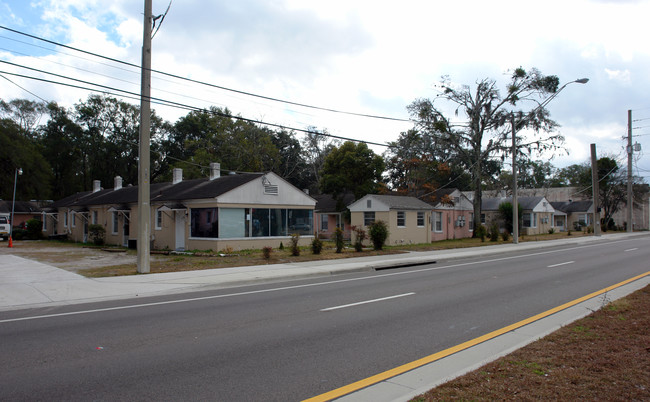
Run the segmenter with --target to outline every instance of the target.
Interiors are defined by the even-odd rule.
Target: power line
[[[19,88],[30,94],[44,102],[47,103],[47,101],[41,97],[30,91],[19,85],[13,81],[3,75],[0,74],[0,77],[8,81]]]
[[[214,110],[196,107],[155,97],[149,97],[152,103],[169,106],[191,111],[202,111],[217,115],[251,123],[263,125],[280,129],[318,135],[341,140],[385,147],[392,147],[391,145],[362,140],[355,139],[312,130],[308,130],[291,127],[275,123],[270,123],[252,119],[221,113]],[[140,94],[133,92],[98,84],[63,76],[32,68],[24,67],[31,70],[60,77],[66,79],[96,86],[103,89],[92,88],[29,76],[21,74],[4,71],[0,71],[0,74],[6,74],[53,84],[71,87],[96,92],[114,95],[113,90],[128,95],[115,95],[128,97],[135,99],[140,99]],[[14,64],[14,63],[5,62],[0,60],[1,63]]]
[[[277,102],[313,109],[348,115],[370,118],[406,122],[411,122],[412,120],[352,112],[349,112],[336,109],[321,107],[281,99],[252,93],[225,87],[201,81],[188,78],[158,70],[152,69],[150,71],[163,75],[182,80],[244,95]],[[133,67],[140,68],[138,65],[84,50],[29,34],[0,25],[0,28],[21,35],[34,39],[90,55]]]

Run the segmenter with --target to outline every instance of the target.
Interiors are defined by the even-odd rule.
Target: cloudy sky
[[[495,78],[503,89],[513,67],[536,68],[559,77],[562,84],[584,77],[591,79],[586,85],[571,84],[548,106],[552,116],[560,125],[570,154],[557,154],[551,163],[560,167],[589,160],[589,143],[596,143],[599,156],[613,156],[626,167],[627,109],[632,110],[634,142],[641,144],[641,151],[635,153],[635,173],[650,181],[650,160],[643,155],[650,147],[650,58],[649,33],[650,0],[550,0],[539,2],[500,0],[415,1],[311,0],[174,0],[153,42],[152,69],[231,89],[336,110],[408,120],[406,106],[418,98],[436,97],[436,85],[444,74],[454,83],[471,85],[481,78]],[[141,61],[143,0],[0,0],[0,26],[138,65]],[[50,84],[6,74],[15,73],[38,77],[46,76],[5,62],[52,72],[132,92],[140,93],[139,69],[97,58],[0,29],[0,97],[5,100],[38,97],[68,106],[87,98],[89,91]],[[196,107],[223,106],[244,117],[301,129],[314,126],[335,135],[380,143],[393,140],[413,125],[409,122],[361,117],[275,102],[153,73],[152,96]],[[173,123],[188,111],[154,104],[157,113]],[[170,0],[153,0],[153,15],[164,14]]]

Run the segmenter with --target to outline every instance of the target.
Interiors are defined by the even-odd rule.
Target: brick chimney
[[[114,179],[114,190],[118,190],[122,188],[122,180],[121,176],[116,176]]]
[[[101,184],[100,180],[93,180],[93,193],[95,193],[101,190]]]
[[[210,180],[212,180],[216,179],[220,177],[220,163],[215,163],[210,163]]]
[[[181,168],[174,168],[173,171],[173,175],[172,184],[176,184],[181,182],[182,180],[182,174],[183,172]]]

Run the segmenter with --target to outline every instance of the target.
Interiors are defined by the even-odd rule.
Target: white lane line
[[[567,261],[569,262],[558,263],[560,264],[555,264],[547,266],[549,268],[565,265],[575,263],[575,261]]]
[[[399,295],[392,296],[381,298],[370,300],[354,303],[343,305],[332,307],[321,309],[320,311],[324,312],[350,307],[366,304],[393,299],[412,295],[416,294],[413,292],[409,292],[411,293],[407,293]]]
[[[525,258],[533,256],[538,256],[596,247],[600,247],[600,244],[590,244],[561,249],[537,252],[524,255],[519,255],[467,262],[432,267],[413,270],[394,272],[377,275],[343,279],[314,283],[240,292],[218,295],[206,296],[165,301],[96,309],[43,315],[0,320],[0,323],[4,323],[20,321],[78,315],[83,314],[158,306],[172,304],[192,302],[267,293],[288,290],[324,286],[341,283],[361,281],[367,281],[396,276],[409,275],[425,272],[444,270],[460,267]],[[610,244],[617,244],[627,240],[618,240],[607,243]]]
[[[627,249],[623,251],[626,252],[638,250],[638,248],[630,248],[632,249]]]

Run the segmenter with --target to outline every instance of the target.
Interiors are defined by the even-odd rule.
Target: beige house
[[[527,197],[518,197],[518,202],[522,209],[522,213],[520,219],[522,223],[520,233],[522,235],[527,235],[547,233],[550,229],[554,227],[554,215],[556,211],[551,204],[545,197]],[[512,203],[512,198],[500,197],[496,198],[482,198],[482,210],[481,223],[488,227],[495,221],[502,231],[504,224],[499,211],[499,205],[505,202]]]
[[[212,163],[210,178],[182,180],[182,169],[174,169],[172,182],[151,184],[150,189],[151,237],[152,249],[189,250],[257,249],[265,246],[278,247],[281,242],[287,244],[292,233],[301,234],[301,245],[307,245],[313,237],[314,229],[313,215],[315,200],[272,172],[220,176],[219,164]],[[99,224],[105,227],[107,244],[137,247],[137,186],[122,187],[122,178],[116,177],[113,189],[101,189],[99,183],[95,183],[93,191],[76,194],[54,203],[44,215],[44,231],[51,235],[64,235],[73,241],[88,242],[88,228],[89,224]]]
[[[386,245],[410,244],[427,243],[431,242],[431,232],[429,228],[429,222],[431,222],[431,206],[425,202],[413,197],[389,195],[367,195],[347,206],[351,213],[351,226],[362,227],[367,231],[370,224],[375,221],[381,220],[387,223],[389,230],[389,236]],[[352,241],[356,240],[352,231]]]

